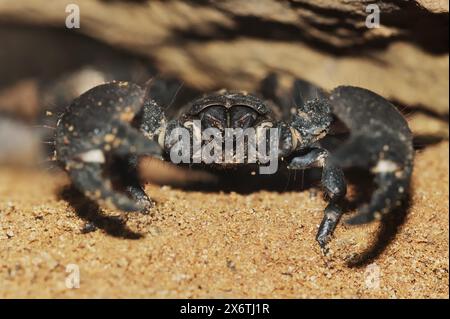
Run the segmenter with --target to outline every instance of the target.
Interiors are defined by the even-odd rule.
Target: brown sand
[[[341,223],[331,244],[331,255],[324,258],[315,242],[314,237],[325,203],[320,196],[311,197],[309,192],[279,192],[260,191],[249,195],[191,192],[150,185],[147,189],[158,203],[152,215],[133,214],[125,215],[107,210],[96,220],[102,228],[84,235],[80,230],[86,222],[87,207],[80,207],[81,216],[63,199],[58,196],[58,190],[69,182],[64,175],[0,168],[0,297],[176,297],[226,298],[231,297],[301,298],[306,297],[328,297],[449,298],[449,197],[448,142],[443,142],[426,149],[417,155],[409,214],[394,219],[399,223],[404,219],[395,237],[389,232],[391,227],[383,228],[377,224],[360,227],[349,227]],[[81,282],[79,289],[68,289],[65,285],[67,264],[77,264],[80,270]],[[366,260],[357,265],[351,265],[355,258],[364,256],[368,252]],[[375,251],[370,248],[378,239]]]

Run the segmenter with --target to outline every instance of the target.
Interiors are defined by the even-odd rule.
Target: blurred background
[[[203,92],[224,88],[253,91],[269,72],[276,72],[288,78],[300,77],[329,90],[343,84],[361,86],[377,92],[392,101],[408,118],[419,148],[448,138],[449,89],[448,0],[349,1],[343,0],[251,0],[247,1],[227,0],[223,1],[71,0],[0,0],[0,165],[35,165],[46,160],[48,154],[42,149],[42,141],[50,140],[55,117],[72,99],[92,87],[109,80],[129,80],[144,85],[152,76],[173,77],[183,82],[185,87]],[[68,4],[76,4],[80,12],[79,28],[66,28],[66,19],[72,12],[66,12]],[[379,26],[368,27],[366,21],[373,12],[367,8],[375,3],[379,11]]]

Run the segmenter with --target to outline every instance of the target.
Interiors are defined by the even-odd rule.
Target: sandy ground
[[[247,195],[185,191],[152,185],[146,188],[158,203],[151,215],[127,214],[106,210],[96,214],[90,207],[77,204],[77,211],[66,200],[67,196],[60,192],[69,183],[64,174],[5,168],[0,168],[0,297],[89,297],[226,298],[230,297],[263,298],[345,297],[356,298],[449,298],[449,197],[448,142],[442,142],[420,152],[417,156],[412,188],[411,205],[407,214],[395,216],[387,227],[376,224],[360,227],[349,227],[341,223],[330,246],[332,252],[326,258],[322,255],[314,238],[325,204],[321,196],[311,196],[310,192],[279,192],[259,191]],[[80,288],[71,290],[65,286],[67,277],[75,274],[72,264],[79,268]],[[88,220],[97,225],[97,229],[87,233],[81,231]]]

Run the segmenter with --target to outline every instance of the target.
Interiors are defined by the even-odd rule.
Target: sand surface
[[[387,227],[376,223],[361,227],[350,227],[341,222],[330,245],[331,255],[324,257],[314,239],[325,203],[321,196],[311,196],[310,191],[296,192],[280,192],[260,191],[245,195],[233,193],[183,191],[165,186],[148,185],[147,190],[158,203],[151,215],[135,214],[125,215],[113,210],[104,210],[98,213],[88,206],[81,204],[64,190],[69,181],[63,173],[7,168],[0,168],[0,298],[23,297],[139,297],[248,298],[360,297],[412,298],[449,298],[449,195],[448,142],[442,142],[417,153],[411,193],[411,204],[406,215],[394,216]],[[78,266],[81,287],[72,290],[66,287],[67,276],[75,275]],[[83,233],[87,220],[98,226],[92,232]],[[67,198],[76,204],[76,209],[68,203]]]

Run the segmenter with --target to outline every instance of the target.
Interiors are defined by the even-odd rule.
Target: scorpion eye
[[[202,122],[202,124],[206,127],[214,127],[219,129],[223,129],[227,126],[226,123],[227,123],[226,118],[226,111],[224,107],[220,106],[211,106],[201,113],[200,118]]]
[[[243,128],[243,129],[251,127],[255,122],[258,116],[257,112],[256,112],[250,108],[245,106],[234,106],[231,110],[231,123],[232,127],[236,127]]]

